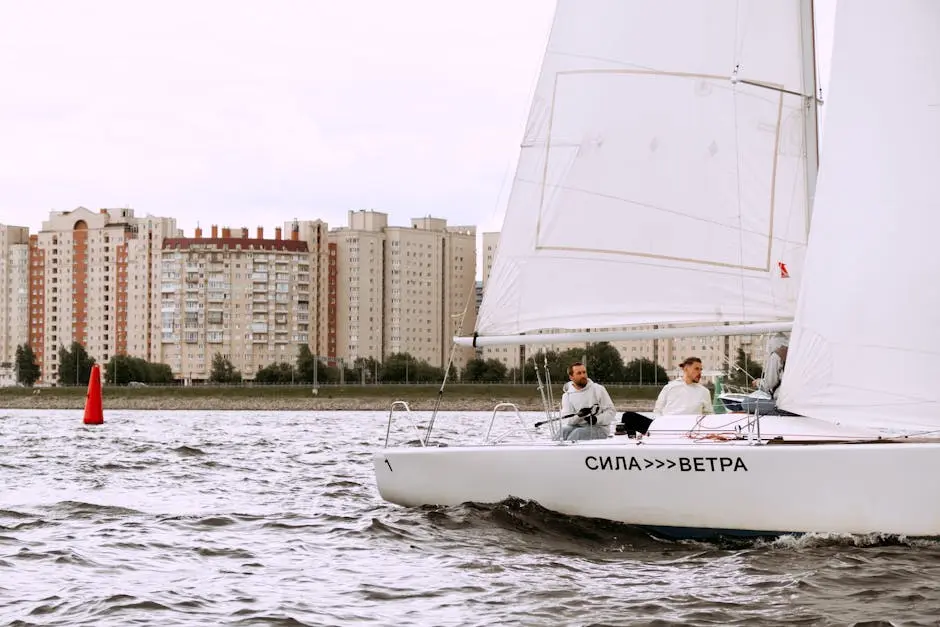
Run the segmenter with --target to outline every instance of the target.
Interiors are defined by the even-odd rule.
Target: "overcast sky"
[[[293,218],[326,220],[332,227],[346,224],[346,210],[371,208],[389,213],[391,224],[406,225],[410,218],[428,214],[447,218],[450,224],[476,224],[482,231],[499,229],[531,96],[551,22],[555,0],[181,0],[143,1],[115,0],[0,0],[0,223],[38,227],[51,210],[131,206],[139,213],[175,217],[188,236],[196,225],[265,227],[267,232]],[[831,28],[831,10],[827,10],[820,27]]]
[[[345,225],[347,209],[371,208],[389,213],[392,224],[407,225],[410,218],[432,213],[454,224],[476,224],[485,231],[498,229],[554,7],[554,0],[287,0],[39,1],[0,0],[0,223],[24,225],[36,231],[51,210],[132,206],[138,213],[173,216],[188,235],[196,225],[265,226],[267,233],[291,218],[324,219],[332,226]]]

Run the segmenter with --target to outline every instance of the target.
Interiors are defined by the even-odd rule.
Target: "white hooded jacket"
[[[780,385],[782,379],[785,363],[784,359],[781,355],[781,349],[788,346],[788,340],[783,334],[779,334],[771,338],[768,346],[769,354],[765,361],[763,372],[763,377],[757,381],[758,389],[774,397]]]
[[[579,391],[570,380],[564,385],[561,406],[561,417],[576,413],[583,408],[598,405],[597,420],[597,426],[607,426],[613,422],[616,411],[612,400],[603,385],[595,383],[589,377],[586,386]],[[590,424],[583,418],[574,416],[566,420],[566,424],[573,426],[581,426]]]

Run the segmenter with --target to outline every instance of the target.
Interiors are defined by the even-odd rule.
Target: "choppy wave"
[[[499,503],[405,509],[380,500],[372,479],[371,452],[384,438],[385,412],[332,413],[160,412],[113,412],[102,430],[82,428],[76,412],[6,413],[0,441],[0,625],[391,625],[795,625],[858,624],[933,625],[940,613],[940,542],[899,537],[815,534],[771,540],[667,541],[631,526],[556,514],[533,502],[511,499]],[[449,416],[449,423],[474,434],[489,414]]]

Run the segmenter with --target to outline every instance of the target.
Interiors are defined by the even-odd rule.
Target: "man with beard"
[[[700,383],[702,372],[702,361],[697,357],[689,357],[680,364],[683,371],[683,376],[668,383],[661,391],[654,406],[653,416],[666,415],[672,415],[709,414],[714,413],[710,391]]]
[[[603,385],[594,382],[588,378],[585,364],[576,362],[568,367],[569,382],[564,385],[561,407],[561,416],[568,422],[562,426],[558,439],[565,440],[581,440],[606,439],[610,434],[610,426],[615,413],[613,402]]]

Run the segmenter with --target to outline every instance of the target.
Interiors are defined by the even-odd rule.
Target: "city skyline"
[[[25,226],[0,225],[0,287],[10,296],[0,310],[0,358],[8,368],[17,347],[28,342],[35,355],[43,383],[57,380],[60,348],[78,344],[100,363],[120,354],[168,365],[178,380],[206,381],[214,355],[222,355],[249,378],[261,367],[292,360],[303,345],[325,359],[354,364],[359,358],[383,361],[391,354],[407,353],[436,367],[443,367],[453,353],[460,368],[473,356],[473,350],[452,349],[452,335],[472,329],[475,322],[476,227],[449,224],[445,218],[413,217],[409,225],[390,225],[386,213],[349,210],[346,222],[331,229],[321,220],[292,220],[274,228],[216,225],[184,234],[172,216],[137,215],[132,208],[77,209],[50,213],[39,231],[31,234]]]
[[[467,335],[475,328],[477,296],[492,267],[499,244],[500,233],[482,233],[479,247],[475,225],[453,225],[438,217],[413,217],[408,225],[390,225],[387,213],[348,210],[346,224],[331,227],[321,220],[296,220],[276,227],[213,225],[186,234],[171,216],[138,215],[129,208],[79,209],[50,213],[36,234],[19,225],[0,225],[0,286],[11,296],[0,310],[0,358],[9,363],[17,346],[28,341],[36,356],[43,382],[56,382],[60,349],[77,343],[100,363],[120,354],[168,365],[179,381],[207,381],[213,356],[221,355],[249,378],[260,368],[292,360],[302,345],[329,362],[353,363],[361,358],[382,363],[391,355],[406,353],[435,367],[444,367],[452,357],[459,372],[473,356],[499,359],[510,371],[540,347],[455,348],[451,340],[456,335]],[[643,357],[670,369],[692,351],[714,368],[725,369],[739,346],[751,344],[751,339],[680,338],[663,340],[612,342],[625,363]],[[578,343],[543,347],[559,351],[584,345]],[[476,280],[477,261],[486,269],[481,283]]]

